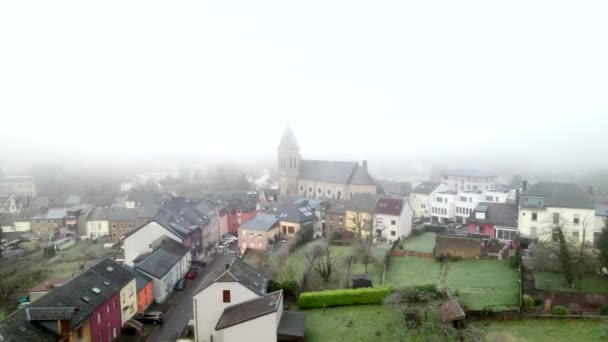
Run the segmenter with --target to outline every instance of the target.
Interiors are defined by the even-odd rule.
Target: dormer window
[[[230,303],[231,301],[231,297],[230,290],[223,290],[223,303]]]

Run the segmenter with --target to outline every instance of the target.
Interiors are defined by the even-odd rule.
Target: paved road
[[[174,295],[173,304],[171,308],[165,315],[164,322],[160,328],[152,337],[149,341],[154,342],[175,341],[187,324],[193,317],[193,298],[194,292],[202,281],[207,271],[232,260],[233,256],[228,254],[220,254],[213,259],[201,272],[195,280],[187,280],[186,288],[182,291],[176,291]]]

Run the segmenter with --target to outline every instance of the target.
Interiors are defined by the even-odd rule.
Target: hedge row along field
[[[393,290],[389,287],[381,286],[382,287],[335,290],[329,290],[317,292],[308,292],[300,294],[299,303],[299,307],[302,309],[307,309],[342,306],[372,304],[382,304],[385,297]]]

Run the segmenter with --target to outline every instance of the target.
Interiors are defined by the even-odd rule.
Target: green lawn
[[[395,314],[380,305],[364,305],[359,306],[338,307],[327,309],[316,309],[303,311],[306,315],[306,334],[305,338],[306,342],[329,341],[399,341],[400,339],[396,330]],[[381,335],[376,335],[377,330]]]
[[[392,257],[390,263],[389,271],[386,277],[386,284],[397,286],[406,284],[415,285],[438,284],[440,269],[440,264],[433,259],[429,258],[422,258],[410,256],[405,256],[403,257]]]
[[[557,272],[535,272],[535,287],[539,290],[561,292],[578,292],[578,281],[575,281],[575,287],[573,288],[567,285],[563,273]],[[582,281],[582,292],[587,293],[608,293],[608,279],[599,275],[593,274],[585,274]]]
[[[515,307],[519,306],[519,284],[517,270],[509,267],[507,263],[495,260],[464,260],[456,262],[444,262],[442,271],[441,264],[433,259],[409,256],[402,257],[392,257],[389,271],[386,277],[386,284],[396,286],[408,284],[415,285],[436,284],[441,287],[447,287],[452,290],[457,290],[459,294],[469,309],[478,310],[489,308],[499,309]]]
[[[460,296],[469,308],[475,310],[480,310],[486,308],[500,309],[507,308],[518,308],[519,304],[519,276],[517,270],[509,267],[508,263],[495,260],[464,260],[449,263],[449,270],[447,276],[447,286],[453,290],[458,290]]]
[[[599,320],[544,320],[525,319],[518,321],[484,321],[474,322],[473,326],[487,333],[494,333],[487,336],[489,341],[552,341],[556,342],[561,341],[606,341],[608,338],[608,322]],[[496,333],[505,333],[511,335],[513,339],[499,339]]]
[[[434,249],[436,240],[436,234],[431,232],[426,232],[418,236],[414,236],[404,240],[402,244],[403,245],[403,249],[409,251],[413,251],[423,253],[432,253]]]

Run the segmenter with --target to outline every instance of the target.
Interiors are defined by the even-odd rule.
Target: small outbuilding
[[[459,329],[464,327],[466,314],[458,302],[454,300],[450,300],[444,302],[439,305],[439,312],[442,322],[446,324],[451,324],[454,328]]]
[[[364,288],[373,287],[372,277],[368,274],[357,274],[352,276],[352,288],[356,289],[357,288]]]

